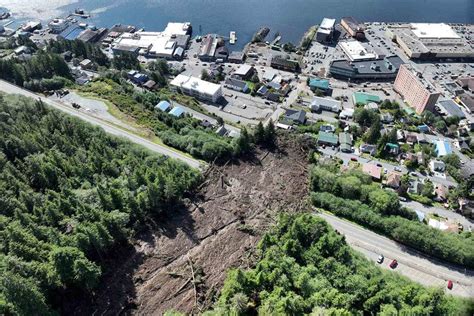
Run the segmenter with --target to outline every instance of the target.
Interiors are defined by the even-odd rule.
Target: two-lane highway
[[[335,229],[344,235],[348,243],[357,250],[361,252],[371,260],[376,261],[379,254],[384,254],[385,260],[381,266],[387,269],[390,262],[395,259],[400,263],[395,270],[396,271],[415,281],[428,286],[439,286],[445,289],[449,293],[459,296],[468,297],[474,297],[474,271],[460,268],[433,258],[429,258],[417,251],[404,246],[394,241],[363,228],[355,224],[326,213],[318,213],[317,215],[324,219]],[[451,291],[446,289],[447,280],[453,280],[454,286]]]
[[[177,151],[172,150],[165,146],[155,143],[136,135],[131,132],[113,125],[90,114],[73,109],[73,108],[58,102],[47,98],[43,98],[39,95],[2,80],[0,80],[0,91],[10,94],[17,94],[32,98],[37,100],[39,97],[45,103],[57,109],[74,116],[94,125],[97,125],[101,127],[108,133],[125,138],[132,142],[143,146],[150,150],[160,154],[168,156],[172,158],[177,159],[187,164],[193,168],[201,169],[203,166],[201,162],[185,155]]]

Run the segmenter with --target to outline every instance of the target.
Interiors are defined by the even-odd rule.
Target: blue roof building
[[[184,109],[183,109],[180,107],[175,107],[168,113],[176,117],[181,117],[184,113]]]
[[[450,144],[446,141],[443,141],[439,140],[434,142],[436,147],[435,150],[438,157],[440,157],[448,155],[452,153],[452,149]]]
[[[309,81],[309,86],[313,91],[318,89],[321,90],[325,91],[329,89],[329,80],[325,79],[315,78],[311,78]]]
[[[155,109],[158,109],[165,112],[166,111],[168,111],[170,109],[171,105],[168,101],[160,101],[155,107]]]
[[[429,132],[429,127],[427,125],[423,124],[424,125],[421,125],[417,127],[420,132],[425,133]]]

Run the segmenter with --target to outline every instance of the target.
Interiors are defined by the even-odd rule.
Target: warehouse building
[[[215,103],[222,95],[222,89],[221,85],[216,84],[199,79],[199,78],[182,75],[180,73],[175,79],[171,81],[170,85],[177,90],[181,90],[181,92],[199,99]]]
[[[382,59],[377,59],[370,61],[357,61],[351,62],[347,60],[335,60],[330,63],[329,73],[335,78],[349,80],[374,80],[379,81],[394,80],[396,77],[399,69],[403,62],[401,58],[397,56],[390,56]]]
[[[112,41],[112,49],[114,53],[127,52],[137,52],[141,55],[150,58],[156,58],[173,59],[176,55],[179,59],[182,55],[179,50],[178,54],[174,54],[176,48],[186,48],[189,40],[189,35],[192,29],[190,23],[169,23],[163,32],[147,32],[143,31],[135,32],[126,32],[121,34]],[[109,37],[111,36],[109,32]]]
[[[411,24],[396,25],[387,28],[386,36],[395,41],[409,58],[416,59],[455,58],[474,58],[474,51],[469,42],[454,31],[451,26],[444,23],[409,23]]]
[[[394,90],[401,95],[406,103],[415,110],[417,114],[421,114],[424,110],[432,110],[436,103],[440,95],[430,83],[423,78],[422,74],[418,72],[409,64],[402,64],[397,75],[394,85]]]
[[[69,24],[68,20],[57,18],[56,18],[51,21],[50,21],[48,25],[51,30],[52,33],[57,34],[58,34],[64,31],[69,25]]]
[[[358,22],[355,18],[351,17],[343,17],[341,20],[341,25],[348,34],[358,40],[364,40],[365,38],[365,25],[362,23]]]
[[[336,19],[324,18],[318,28],[316,35],[316,40],[319,42],[327,42],[332,40],[332,37],[334,30]]]

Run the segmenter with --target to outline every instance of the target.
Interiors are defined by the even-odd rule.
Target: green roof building
[[[362,92],[355,92],[353,95],[353,99],[354,105],[358,104],[362,104],[365,105],[372,102],[376,103],[380,103],[381,101],[380,97],[379,97],[376,95],[374,95]]]
[[[340,135],[339,136],[340,150],[347,153],[350,152],[352,152],[352,136],[350,133],[342,132],[338,134]]]
[[[337,146],[338,144],[338,138],[335,134],[327,132],[320,131],[318,135],[318,144],[321,144],[333,146]]]

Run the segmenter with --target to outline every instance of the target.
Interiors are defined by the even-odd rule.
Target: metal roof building
[[[448,155],[452,153],[452,149],[450,144],[446,141],[443,141],[439,140],[434,142],[436,147],[435,150],[438,157],[440,157]]]
[[[174,107],[169,113],[169,114],[174,116],[176,117],[180,117],[185,113],[184,109],[183,109],[180,107]]]
[[[392,80],[396,78],[401,64],[403,64],[403,60],[397,56],[391,56],[381,59],[356,61],[340,60],[335,60],[331,62],[329,70],[330,73],[333,77],[341,79],[362,80]]]
[[[454,117],[465,118],[464,114],[460,108],[453,100],[449,99],[445,100],[439,100],[437,104],[441,111],[445,114],[450,117]]]
[[[364,104],[364,105],[369,103],[372,102],[378,103],[381,102],[381,98],[376,95],[374,95],[362,92],[355,92],[353,95],[353,100],[354,104],[359,104],[357,103]]]
[[[155,106],[155,109],[158,109],[162,111],[167,111],[171,106],[171,104],[167,101],[163,101],[165,100],[161,101]]]
[[[331,98],[315,97],[314,97],[310,105],[311,110],[314,111],[324,110],[326,111],[339,112],[341,109],[341,102],[337,100]]]

